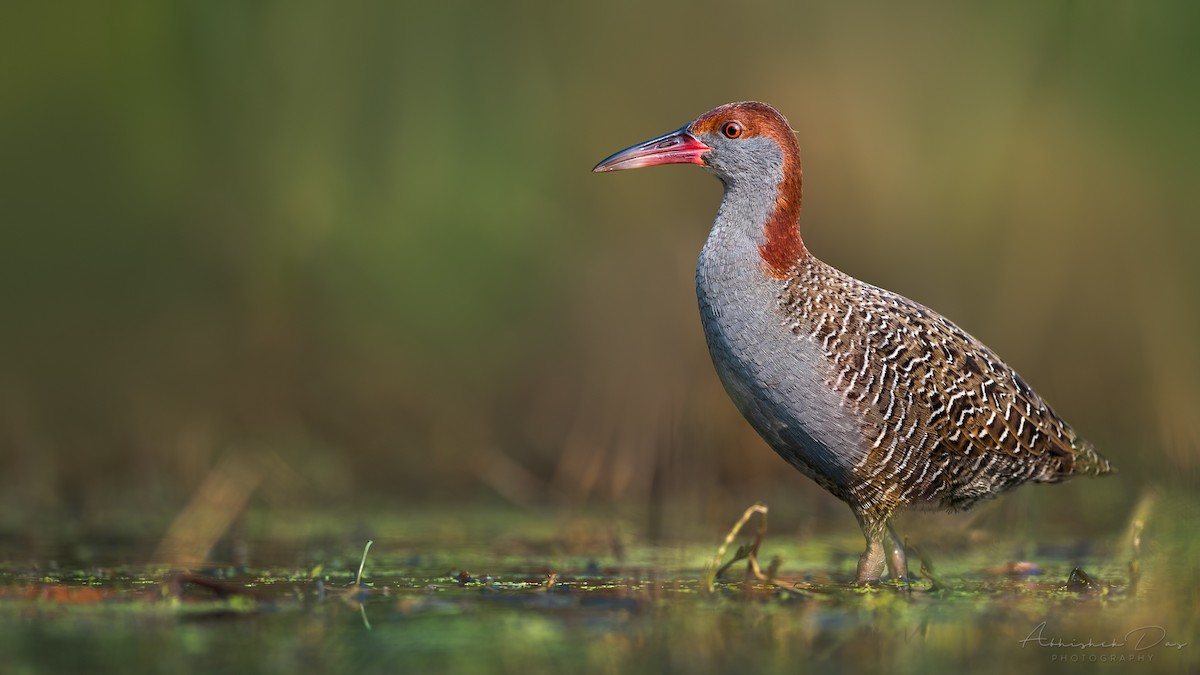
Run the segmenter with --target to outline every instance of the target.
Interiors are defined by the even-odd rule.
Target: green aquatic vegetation
[[[120,561],[121,550],[109,551],[107,560],[80,567],[7,555],[0,563],[0,648],[19,672],[86,670],[90,672],[412,672],[562,672],[597,673],[863,671],[1082,672],[1103,663],[1135,663],[1153,670],[1180,671],[1196,665],[1196,543],[1188,525],[1196,506],[1189,495],[1164,497],[1157,513],[1139,510],[1140,527],[1030,546],[1019,542],[996,542],[935,553],[909,543],[922,565],[910,581],[863,588],[852,586],[854,541],[820,536],[803,539],[761,526],[752,534],[731,533],[721,561],[712,563],[721,535],[653,541],[626,526],[620,555],[609,545],[569,548],[561,541],[568,527],[536,514],[479,515],[488,539],[468,526],[454,537],[441,537],[464,512],[414,514],[415,529],[402,514],[374,529],[370,550],[337,532],[310,533],[308,541],[255,541],[247,562],[186,571]],[[998,559],[995,551],[1032,550],[1027,559]],[[592,526],[611,529],[611,523],[599,517]],[[758,557],[773,563],[753,571]]]

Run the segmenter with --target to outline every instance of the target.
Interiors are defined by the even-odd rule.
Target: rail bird
[[[1110,474],[1112,465],[1061,419],[1037,393],[987,346],[938,313],[914,301],[849,276],[814,257],[805,246],[799,228],[802,186],[800,153],[795,134],[785,118],[767,103],[745,102],[719,106],[677,130],[613,154],[594,167],[599,173],[666,164],[700,164],[724,183],[724,196],[697,263],[696,284],[702,323],[714,367],[729,397],[762,438],[786,461],[851,507],[867,543],[857,565],[858,584],[878,583],[887,567],[895,580],[908,578],[905,552],[891,519],[900,507],[962,510],[1026,482],[1056,483],[1078,474]]]

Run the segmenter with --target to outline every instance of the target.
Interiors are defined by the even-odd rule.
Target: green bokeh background
[[[810,249],[838,268],[931,305],[991,345],[1122,469],[1118,478],[1024,495],[1120,518],[1145,485],[1193,485],[1200,456],[1200,285],[1196,199],[1200,181],[1200,6],[1193,3],[1041,2],[796,3],[300,2],[15,3],[4,8],[0,37],[0,497],[10,513],[76,518],[115,505],[173,512],[222,457],[248,453],[269,458],[264,501],[305,505],[493,500],[525,505],[667,504],[726,523],[736,507],[761,499],[853,527],[849,513],[791,470],[758,440],[726,399],[708,363],[691,287],[694,262],[720,197],[719,185],[701,171],[677,167],[596,177],[588,169],[614,150],[670,130],[724,101],[766,100],[787,114],[804,148],[806,198],[802,229]]]

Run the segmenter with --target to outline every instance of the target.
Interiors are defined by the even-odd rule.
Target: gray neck
[[[763,139],[749,152],[726,158],[709,167],[724,183],[724,195],[714,223],[700,255],[697,271],[697,285],[703,307],[707,298],[719,306],[724,302],[736,302],[734,296],[746,293],[750,289],[773,295],[776,290],[769,282],[760,250],[764,240],[764,225],[776,207],[776,198],[783,173],[782,154],[775,143]],[[750,144],[761,140],[751,139]]]
[[[775,208],[778,189],[783,177],[783,157],[778,145],[766,138],[754,138],[746,142],[746,152],[716,161],[709,169],[723,181],[725,189],[722,201],[701,257],[719,249],[731,253],[731,249],[738,249],[739,256],[749,244],[756,254],[744,262],[758,262],[757,247],[763,244],[764,226]]]

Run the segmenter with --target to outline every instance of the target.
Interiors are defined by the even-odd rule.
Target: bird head
[[[605,172],[665,164],[701,164],[721,179],[725,186],[725,196],[713,230],[733,228],[756,240],[762,258],[772,276],[784,279],[807,252],[799,233],[798,222],[801,204],[802,182],[799,148],[794,134],[786,119],[770,105],[758,102],[723,104],[677,130],[615,153],[598,164],[592,171]]]
[[[689,163],[705,166],[729,186],[751,181],[774,187],[785,177],[790,164],[798,164],[799,151],[793,131],[785,118],[771,106],[758,102],[743,102],[723,105],[708,112],[679,129],[615,153],[598,164],[592,171],[607,172],[665,164]]]

